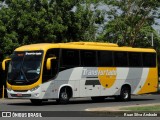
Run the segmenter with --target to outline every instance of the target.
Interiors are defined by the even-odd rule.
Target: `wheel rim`
[[[62,92],[61,97],[63,100],[67,100],[68,98],[68,97],[67,93],[63,93]]]
[[[127,89],[125,92],[124,90],[123,97],[124,99],[128,99],[129,95]]]

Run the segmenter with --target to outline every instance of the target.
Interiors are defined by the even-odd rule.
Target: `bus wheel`
[[[57,99],[56,101],[61,104],[67,104],[69,101],[70,97],[68,92],[66,88],[65,88],[61,90],[59,97],[58,101]]]
[[[131,92],[130,87],[125,86],[123,87],[122,87],[120,95],[120,100],[123,101],[129,101],[131,98]]]
[[[30,99],[31,103],[35,105],[41,105],[42,104],[42,100],[40,99]]]

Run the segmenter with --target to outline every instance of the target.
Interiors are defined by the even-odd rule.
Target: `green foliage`
[[[64,42],[77,41],[101,41],[118,43],[119,45],[145,47],[151,47],[151,33],[155,34],[154,35],[154,42],[155,48],[159,50],[160,43],[160,39],[155,31],[152,27],[153,24],[156,24],[154,19],[159,17],[158,9],[160,5],[160,0],[146,0],[148,1],[140,0],[0,0],[0,53],[3,53],[4,55],[11,54],[14,49],[19,46],[27,44],[40,43]],[[97,38],[97,30],[100,24],[102,24],[107,15],[107,22],[102,29],[102,34]],[[104,4],[107,4],[106,10],[106,16],[104,15],[105,11],[96,8]]]
[[[5,54],[11,54],[14,49],[19,46],[27,44],[40,43],[62,42],[90,40],[94,40],[97,28],[95,26],[96,24],[100,24],[103,18],[99,11],[95,11],[95,9],[91,9],[91,0],[1,0],[0,3],[1,8],[0,11],[0,50]]]
[[[136,111],[150,111],[148,112],[155,111],[160,111],[160,105],[152,105],[148,106],[142,106],[128,107],[124,107],[119,110],[125,110],[134,111],[138,112]]]
[[[159,43],[160,38],[159,38],[155,32],[155,30],[151,27],[154,23],[155,25],[155,18],[158,18],[159,16],[158,9],[160,5],[160,4],[159,0],[146,0],[148,1],[140,0],[102,0],[108,5],[109,11],[107,11],[108,19],[108,21],[104,31],[100,38],[100,39],[104,39],[107,41],[117,43],[121,45],[130,46],[147,47],[152,44],[149,44],[150,40],[151,42],[151,36],[149,40],[149,35],[150,37],[151,33],[154,33],[154,37],[155,43]]]

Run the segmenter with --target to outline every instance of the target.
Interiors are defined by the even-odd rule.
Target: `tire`
[[[105,99],[105,97],[91,97],[92,101],[95,102],[103,102]]]
[[[121,101],[129,101],[131,98],[131,91],[129,87],[122,87],[121,91],[120,96]]]
[[[59,99],[55,100],[59,103],[62,104],[67,104],[69,101],[70,97],[68,92],[66,88],[62,89],[59,95]]]
[[[35,105],[42,105],[42,100],[40,99],[30,99],[31,103]]]

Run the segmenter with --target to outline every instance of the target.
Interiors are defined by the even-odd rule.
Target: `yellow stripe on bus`
[[[114,84],[116,80],[117,71],[116,73],[116,67],[99,67],[98,70],[99,72],[98,77],[102,86],[105,88],[109,88],[112,87],[113,83]]]
[[[156,69],[158,68],[150,68],[149,71],[148,76],[145,83],[142,87],[138,93],[139,94],[141,94],[151,92],[156,92],[157,90],[158,82],[157,71]],[[156,78],[157,80],[157,81],[155,80]]]
[[[35,83],[30,85],[10,85],[7,81],[7,88],[14,90],[31,90],[31,89],[36,87],[41,84],[42,84],[42,81],[40,80]]]

